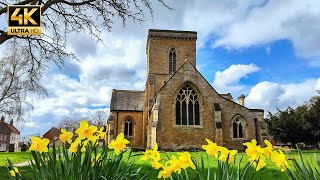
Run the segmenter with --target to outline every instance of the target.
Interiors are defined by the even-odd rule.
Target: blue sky
[[[309,60],[296,56],[291,42],[287,40],[278,40],[280,41],[275,41],[262,46],[256,46],[240,50],[228,50],[221,48],[211,49],[207,44],[205,48],[199,49],[197,55],[199,64],[206,64],[205,68],[201,69],[202,74],[211,82],[214,78],[213,73],[226,69],[233,64],[248,64],[253,63],[260,67],[261,69],[259,73],[255,73],[246,78],[240,80],[240,82],[249,85],[254,85],[261,81],[275,81],[281,83],[296,83],[304,80],[308,78],[316,78],[320,77],[320,71],[319,66],[311,66]]]
[[[50,64],[41,81],[48,90],[48,97],[36,102],[34,110],[27,113],[25,118],[26,122],[20,125],[23,135],[38,133],[43,133],[60,122],[64,117],[69,116],[77,118],[88,117],[98,110],[102,110],[109,114],[109,106],[112,89],[130,89],[143,90],[146,78],[146,60],[145,49],[148,29],[166,29],[198,31],[197,50],[197,68],[219,93],[231,92],[235,100],[242,93],[246,96],[245,105],[251,108],[260,108],[273,112],[278,108],[283,109],[289,106],[295,107],[307,101],[312,96],[316,95],[315,90],[320,89],[320,1],[314,0],[290,0],[286,1],[270,0],[227,0],[223,1],[217,0],[179,0],[177,1],[165,1],[176,10],[171,11],[154,2],[154,19],[147,18],[143,25],[128,21],[124,28],[120,22],[115,23],[111,32],[104,31],[102,35],[105,45],[98,43],[86,34],[71,34],[68,43],[68,48],[77,54],[81,61],[66,60],[67,67],[60,70],[54,64]]]

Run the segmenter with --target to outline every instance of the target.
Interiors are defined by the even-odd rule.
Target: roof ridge
[[[117,89],[113,89],[113,91],[117,91],[117,92],[121,91],[126,92],[144,92],[144,90],[129,90],[119,89],[121,90]]]
[[[7,126],[11,131],[11,133],[17,133],[18,132],[20,135],[20,132],[14,125],[9,123],[5,123]],[[14,132],[15,130],[16,132]],[[13,129],[12,130],[12,128],[13,128]]]

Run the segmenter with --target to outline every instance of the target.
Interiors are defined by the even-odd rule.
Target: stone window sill
[[[203,129],[203,126],[199,125],[174,125],[175,128],[188,129]]]

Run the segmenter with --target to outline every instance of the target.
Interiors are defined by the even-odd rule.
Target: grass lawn
[[[27,152],[0,152],[0,179],[7,179],[8,177],[7,169],[6,166],[8,162],[7,159],[11,159],[9,160],[14,164],[22,162],[29,161],[31,157],[31,155],[30,151],[25,151]],[[26,169],[29,167],[25,167],[21,169]]]
[[[22,162],[29,161],[31,157],[31,155],[30,151],[25,151],[27,152],[0,152],[0,166],[5,166],[7,163],[7,159],[11,159],[9,160],[14,164]]]
[[[21,162],[28,161],[31,156],[30,152],[17,152],[13,153],[0,153],[0,179],[8,179],[7,170],[5,166],[8,158],[15,164]],[[276,179],[277,180],[287,179],[286,174],[281,172],[271,160],[267,160],[267,166],[254,174],[254,179],[272,180]],[[210,169],[215,169],[217,166],[217,160],[210,156],[208,160],[205,152],[191,152],[192,156],[198,159],[204,156],[205,164],[207,168],[209,163]],[[134,153],[136,159],[135,163],[142,166],[142,173],[146,173],[153,169],[148,163],[144,161],[140,161],[141,156],[138,154],[142,153]],[[310,162],[312,166],[317,166],[314,160],[314,152],[320,157],[320,151],[303,151],[303,157]],[[248,157],[244,153],[240,153],[236,156],[238,161],[243,154],[244,156],[240,166],[244,167],[248,160]],[[148,175],[149,179],[156,179],[158,174],[158,170],[154,170]],[[162,153],[161,156],[164,160],[168,156],[170,157],[177,154],[174,152],[168,152],[166,153]],[[291,152],[286,155],[290,158],[298,158],[297,152]],[[28,170],[30,167],[23,167],[19,170]],[[289,166],[293,167],[291,161],[289,161]]]
[[[255,173],[254,178],[254,179],[267,180],[283,180],[288,179],[286,174],[280,171],[280,170],[272,161],[268,159],[266,162],[268,165],[264,168]],[[205,152],[191,152],[191,155],[196,158],[200,160],[202,156],[203,158],[204,156],[205,163],[205,167],[208,167],[208,162],[209,164],[210,168],[213,169],[217,168],[217,162],[216,158],[212,157],[207,158],[207,156]],[[305,159],[311,162],[311,166],[316,167],[317,165],[315,161],[314,160],[314,153],[316,153],[320,159],[320,151],[303,151],[303,155]],[[139,159],[135,162],[144,166],[142,170],[143,173],[146,173],[153,169],[147,163],[143,161],[139,161],[140,157],[136,158]],[[244,167],[245,165],[248,161],[248,156],[245,155],[245,153],[238,153],[236,161],[240,160],[241,156],[244,155],[243,159],[241,163],[241,167]],[[294,158],[298,159],[299,158],[297,153],[295,152],[294,152],[286,154],[288,158]],[[161,158],[168,158],[166,157],[168,154],[169,158],[177,153],[170,152],[169,153],[163,154],[162,153]],[[158,173],[158,171],[155,171],[151,172],[149,177],[157,177]],[[290,160],[289,162],[289,166],[293,168],[293,166]]]

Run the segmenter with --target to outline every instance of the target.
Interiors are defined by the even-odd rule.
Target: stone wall
[[[187,59],[196,67],[196,45],[197,33],[188,31],[173,31],[153,30],[149,30],[147,44],[147,69],[148,85],[154,85],[154,89],[150,89],[156,94],[163,85],[168,79],[171,75],[169,75],[169,51],[173,46],[176,50],[176,69],[178,70]]]
[[[254,118],[259,118],[263,117],[263,112],[257,113],[230,100],[221,97],[201,75],[191,63],[187,62],[167,83],[156,97],[159,103],[159,120],[157,130],[157,142],[161,148],[166,149],[201,148],[201,145],[206,144],[205,137],[215,142],[215,116],[214,103],[219,103],[221,110],[221,118],[223,141],[223,145],[228,148],[232,148],[243,149],[243,142],[252,140],[256,138]],[[175,124],[175,96],[180,88],[186,81],[198,92],[201,97],[200,104],[200,126],[181,126]],[[234,116],[241,115],[245,119],[246,123],[244,135],[244,139],[233,139],[232,134],[232,127],[231,123]]]
[[[132,119],[134,124],[133,129],[133,137],[126,137],[130,142],[132,146],[137,147],[144,147],[144,142],[143,144],[144,139],[143,132],[143,112],[135,111],[121,111],[117,112],[111,112],[111,114],[114,118],[112,119],[114,119],[112,123],[108,122],[111,124],[113,124],[113,128],[112,126],[111,131],[113,133],[110,138],[111,139],[112,139],[116,138],[117,134],[122,133],[120,132],[124,133],[124,129],[125,121],[129,119]],[[118,112],[118,116],[117,118],[117,114]],[[117,119],[118,117],[118,121]],[[118,124],[118,128],[117,126]]]

